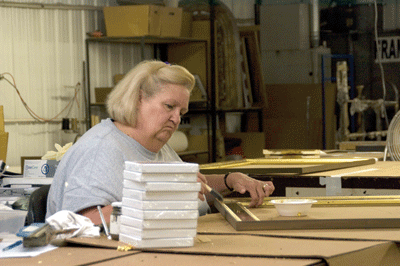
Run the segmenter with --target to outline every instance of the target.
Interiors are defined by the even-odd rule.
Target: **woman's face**
[[[159,92],[152,96],[147,98],[141,97],[138,106],[138,114],[136,128],[142,135],[150,140],[160,142],[163,146],[169,140],[171,136],[177,129],[181,120],[181,116],[187,112],[189,103],[190,93],[184,86],[169,84],[163,87]]]

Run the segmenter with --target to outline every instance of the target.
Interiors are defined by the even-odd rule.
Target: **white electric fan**
[[[386,161],[387,156],[390,156],[391,160],[396,161],[400,161],[400,111],[395,114],[395,115],[392,119],[389,125],[387,136],[387,140],[386,145],[384,156],[384,161]]]

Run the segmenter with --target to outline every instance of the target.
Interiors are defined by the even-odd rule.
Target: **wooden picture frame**
[[[255,208],[248,208],[248,204],[250,200],[242,199],[238,200],[234,199],[221,201],[216,199],[214,204],[219,211],[232,226],[236,231],[273,230],[304,230],[327,229],[349,229],[394,228],[400,228],[400,218],[398,211],[400,204],[400,195],[394,196],[358,196],[316,197],[310,197],[310,199],[316,199],[318,202],[313,204],[307,216],[298,216],[288,217],[280,216],[270,200],[280,198],[265,198],[264,203],[261,207]]]
[[[373,158],[304,158],[288,159],[282,158],[274,159],[263,158],[259,159],[247,159],[235,161],[219,162],[200,165],[200,172],[204,174],[225,174],[231,172],[240,172],[248,174],[257,174],[259,175],[271,173],[280,173],[303,174],[325,171],[354,167],[364,165],[375,164],[376,160]]]

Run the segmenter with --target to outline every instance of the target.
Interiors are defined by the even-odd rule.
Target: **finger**
[[[264,183],[263,188],[265,195],[266,196],[268,196],[272,194],[275,189],[275,188],[272,182],[269,181],[269,182]]]
[[[263,201],[265,196],[265,192],[262,185],[258,185],[257,188],[258,198],[258,202],[256,203],[256,207],[257,207],[263,204]]]
[[[204,185],[204,183],[201,183],[201,188],[198,194],[198,198],[203,201],[205,200],[205,196],[204,195],[207,191]]]
[[[208,183],[206,178],[205,175],[204,175],[199,172],[197,174],[197,181],[200,182],[200,181],[206,184]]]
[[[205,198],[204,193],[203,195],[200,191],[198,194],[198,198],[202,201],[205,201]]]
[[[272,181],[267,181],[267,183],[269,186],[271,191],[274,191],[275,189],[275,188]]]
[[[274,182],[273,184],[270,180],[268,183],[271,191],[271,195],[273,191],[274,193],[275,189]]]
[[[270,188],[269,184],[268,183],[264,183],[262,187],[264,192],[265,196],[269,196]]]
[[[258,185],[254,187],[253,187],[247,191],[250,193],[251,199],[249,206],[250,207],[254,207],[258,206],[262,203],[263,199],[264,191],[262,190],[262,186]],[[261,195],[263,196],[260,196]]]

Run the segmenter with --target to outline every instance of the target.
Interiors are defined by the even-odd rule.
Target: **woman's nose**
[[[180,112],[179,111],[175,111],[175,113],[174,111],[171,117],[171,120],[177,125],[179,125],[181,120]]]

